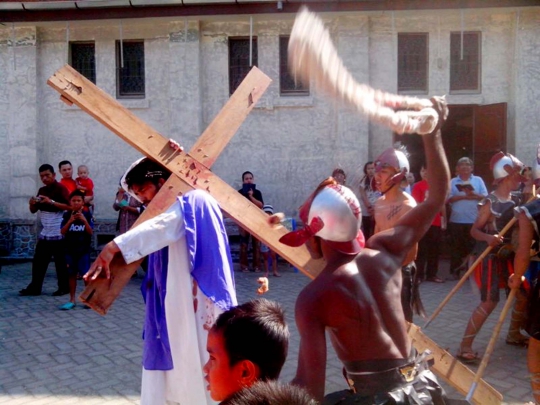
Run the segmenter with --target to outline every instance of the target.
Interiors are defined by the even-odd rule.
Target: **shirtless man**
[[[362,249],[363,236],[360,230],[361,214],[358,202],[352,191],[330,179],[323,183],[301,208],[299,214],[305,224],[304,230],[291,232],[282,238],[283,243],[296,246],[306,243],[314,257],[324,257],[327,264],[318,277],[304,288],[297,300],[295,314],[301,340],[297,372],[293,383],[305,387],[319,402],[324,398],[326,359],[326,330],[339,358],[344,364],[351,390],[338,393],[335,402],[328,398],[326,403],[337,403],[347,396],[359,401],[354,404],[386,403],[384,399],[399,398],[395,403],[403,404],[421,391],[422,403],[444,404],[444,394],[421,356],[417,355],[407,334],[406,324],[400,300],[401,282],[400,268],[408,253],[424,234],[444,203],[449,181],[449,172],[441,140],[440,129],[447,115],[447,107],[442,99],[433,99],[439,118],[438,126],[432,133],[422,137],[431,174],[429,184],[431,192],[426,200],[400,219],[393,228],[372,236]],[[387,393],[392,390],[392,397]]]
[[[536,199],[523,206],[516,208],[519,222],[519,239],[514,261],[514,273],[510,276],[508,284],[510,288],[519,289],[524,275],[529,268],[529,282],[531,287],[529,293],[530,302],[527,311],[528,318],[526,330],[530,337],[528,346],[527,361],[531,382],[532,393],[536,404],[540,404],[540,270],[540,260],[538,252],[538,243],[540,239],[540,200]],[[537,161],[535,169],[535,186],[540,186],[540,166]],[[536,254],[531,259],[531,248]]]
[[[374,207],[375,223],[375,234],[392,228],[403,216],[414,208],[417,204],[413,197],[403,190],[400,186],[410,169],[407,157],[403,151],[392,147],[384,151],[375,161],[375,179],[378,190],[383,194],[376,202]],[[415,282],[416,267],[414,263],[419,245],[415,244],[409,251],[403,263],[402,272],[402,288],[401,295],[405,318],[409,322],[413,322],[413,305],[417,308],[416,313],[424,314],[419,296],[418,287]]]

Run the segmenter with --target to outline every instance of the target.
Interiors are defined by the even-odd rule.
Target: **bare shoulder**
[[[346,300],[352,287],[354,289],[354,281],[358,274],[357,261],[352,260],[349,264],[342,266],[330,273],[322,273],[302,290],[299,295],[296,302],[296,313],[301,313],[303,317],[310,317],[314,316],[319,318],[324,319],[327,312],[333,312],[336,305]],[[329,306],[329,301],[334,304]]]
[[[411,208],[411,209],[417,206],[417,203],[415,199],[409,194],[405,192],[403,192],[403,199],[404,205]]]

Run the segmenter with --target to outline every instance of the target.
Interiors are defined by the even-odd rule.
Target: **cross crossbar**
[[[75,104],[145,155],[166,167],[174,174],[165,184],[148,207],[137,223],[144,221],[166,210],[178,195],[193,189],[204,189],[216,198],[224,212],[240,225],[312,279],[318,274],[324,265],[324,261],[312,259],[306,248],[293,248],[279,243],[279,238],[287,232],[286,228],[280,225],[270,225],[266,214],[212,172],[210,168],[268,86],[271,80],[258,69],[254,68],[231,97],[225,106],[194,146],[190,152],[177,151],[170,147],[168,140],[67,64],[52,75],[47,83],[60,93],[63,101]],[[138,263],[126,266],[121,257],[117,257],[111,264],[111,280],[97,280],[89,284],[80,298],[97,311],[104,314],[116,298],[138,266]]]

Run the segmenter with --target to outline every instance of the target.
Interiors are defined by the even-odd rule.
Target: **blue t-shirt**
[[[465,200],[465,199],[451,203],[451,215],[449,221],[453,223],[470,224],[474,223],[478,214],[478,204],[479,200]],[[474,192],[483,196],[487,196],[488,194],[484,181],[478,176],[471,175],[469,180],[464,181],[459,176],[451,179],[450,186],[450,198],[457,195],[466,195],[465,191],[458,191],[456,184],[469,184],[474,188]]]

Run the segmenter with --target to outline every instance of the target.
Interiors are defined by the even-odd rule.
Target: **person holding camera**
[[[39,189],[37,195],[29,199],[29,211],[34,214],[40,210],[40,218],[43,228],[38,238],[32,264],[32,280],[27,287],[19,291],[20,296],[36,296],[41,295],[45,274],[52,257],[54,257],[58,283],[58,290],[51,295],[58,296],[69,293],[63,237],[60,231],[63,211],[71,209],[68,203],[69,194],[66,187],[56,181],[56,175],[53,167],[49,164],[44,164],[39,167],[39,174],[44,186]]]
[[[252,241],[253,261],[253,270],[256,272],[260,272],[259,266],[260,262],[260,245],[258,240],[252,235],[241,227],[239,227],[240,239],[241,246],[240,247],[240,268],[242,272],[249,272],[248,263],[248,249],[250,237]],[[238,190],[241,194],[249,200],[259,208],[262,209],[264,205],[262,194],[256,187],[254,180],[254,175],[249,171],[247,171],[242,174],[242,179],[243,183],[242,188]]]
[[[69,277],[69,285],[70,301],[59,307],[62,310],[70,310],[75,308],[75,295],[77,283],[77,275],[83,276],[88,271],[90,264],[91,237],[93,233],[93,223],[92,216],[88,210],[84,210],[85,202],[85,193],[77,189],[70,194],[70,203],[72,211],[68,211],[64,213],[61,228],[61,232],[65,239],[67,270]]]
[[[116,194],[115,200],[112,206],[114,210],[119,212],[116,228],[118,235],[120,235],[128,231],[133,225],[144,210],[143,204],[137,200],[123,189],[124,188],[120,185]]]

